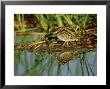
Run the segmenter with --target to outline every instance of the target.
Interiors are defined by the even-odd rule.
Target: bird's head
[[[53,26],[55,27],[51,27],[49,30],[49,32],[44,36],[47,37],[48,37],[52,35],[55,35],[61,31],[62,29],[59,28],[61,27]]]

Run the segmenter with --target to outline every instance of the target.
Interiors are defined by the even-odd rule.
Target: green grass
[[[65,26],[76,27],[74,28],[78,27],[80,29],[84,28],[82,29],[84,29],[89,25],[94,23],[98,23],[96,21],[97,15],[95,14],[35,14],[36,20],[35,18],[36,22],[37,20],[36,27],[35,26],[36,30],[39,29],[43,29],[44,32],[49,30],[49,28],[51,28],[53,26],[57,26],[61,27]],[[20,25],[20,27],[19,31],[23,32],[27,31],[29,29],[25,30],[24,24],[26,23],[24,23],[25,17],[24,19],[25,14],[17,14],[14,16],[16,16]]]

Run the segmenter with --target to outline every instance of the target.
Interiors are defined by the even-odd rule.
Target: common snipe
[[[68,47],[68,42],[74,41],[78,41],[80,39],[76,36],[75,36],[74,32],[75,34],[75,30],[73,28],[67,27],[54,27],[56,28],[51,28],[55,30],[53,31],[52,29],[52,34],[56,35],[58,38],[59,39],[61,39],[59,40],[66,42],[62,45],[65,45],[65,43]]]

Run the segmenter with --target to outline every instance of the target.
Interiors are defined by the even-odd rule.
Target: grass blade
[[[61,64],[58,64],[57,75],[58,77],[60,75],[61,71]]]

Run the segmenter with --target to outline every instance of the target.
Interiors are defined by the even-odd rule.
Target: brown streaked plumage
[[[73,41],[78,41],[79,40],[78,37],[76,37],[73,31],[75,30],[71,31],[68,27],[66,28],[67,27],[62,27],[60,28],[56,28],[58,29],[54,32],[52,33],[55,34],[56,34],[58,38],[59,39],[65,42],[64,45],[66,42],[68,46],[68,42]]]

